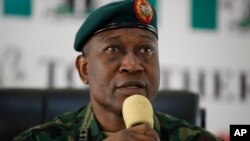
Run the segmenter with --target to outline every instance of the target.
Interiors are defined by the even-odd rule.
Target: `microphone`
[[[126,98],[123,104],[122,110],[123,116],[125,123],[127,129],[136,125],[145,123],[149,124],[152,129],[153,127],[153,122],[154,124],[153,115],[153,109],[151,104],[149,100],[144,96],[136,94],[137,95],[128,96],[130,97]]]

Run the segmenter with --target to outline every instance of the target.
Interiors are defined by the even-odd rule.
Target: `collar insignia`
[[[149,3],[145,0],[135,0],[134,5],[134,11],[138,20],[143,23],[145,24],[149,24],[152,20],[153,16],[153,12],[152,8]]]

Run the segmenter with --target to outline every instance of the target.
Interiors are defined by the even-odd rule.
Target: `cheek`
[[[115,73],[114,70],[114,65],[110,63],[108,63],[103,60],[97,60],[99,61],[95,60],[97,61],[92,61],[89,66],[88,72],[89,74],[89,81],[93,83],[91,84],[98,85],[99,87],[104,85],[108,85],[112,79]]]
[[[159,73],[159,63],[158,56],[156,55],[152,55],[154,56],[146,57],[148,56],[144,57],[141,57],[141,63],[142,61],[144,65],[149,69],[150,69],[151,72],[152,70],[152,73],[157,73],[155,74]]]
[[[150,67],[152,68],[148,71],[150,71],[149,74],[149,99],[152,100],[153,100],[157,93],[159,89],[160,81],[160,73],[159,66],[160,65],[156,64]]]
[[[139,54],[139,57],[141,61],[142,62],[146,65],[148,65],[152,67],[159,63],[158,58],[158,54],[159,53],[155,52],[153,53],[149,55],[150,54],[147,55],[143,54]]]
[[[148,70],[149,76],[148,76],[151,82],[151,86],[157,87],[154,89],[158,89],[160,80],[160,74],[159,61],[158,63],[157,59],[155,60],[151,60],[149,64],[147,64],[148,68],[147,66]]]
[[[105,76],[105,68],[99,63],[92,61],[94,62],[91,62],[88,69],[89,81],[92,82],[97,83],[100,81],[97,81],[101,79],[103,83],[103,76]]]

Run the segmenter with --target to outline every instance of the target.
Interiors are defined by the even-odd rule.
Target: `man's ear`
[[[88,75],[88,61],[85,55],[80,55],[78,56],[77,57],[75,63],[77,69],[80,77],[83,83],[84,82],[86,84],[90,83],[89,82]]]

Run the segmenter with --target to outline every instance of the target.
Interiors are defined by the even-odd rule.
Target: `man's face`
[[[91,97],[91,103],[101,106],[110,111],[119,114],[121,114],[122,105],[124,100],[129,96],[136,94],[145,95],[151,102],[158,90],[160,77],[159,76],[158,43],[156,36],[151,31],[135,28],[122,28],[102,32],[92,37],[88,42],[86,46],[84,59],[86,63],[85,72],[86,76],[81,79],[88,80]]]

